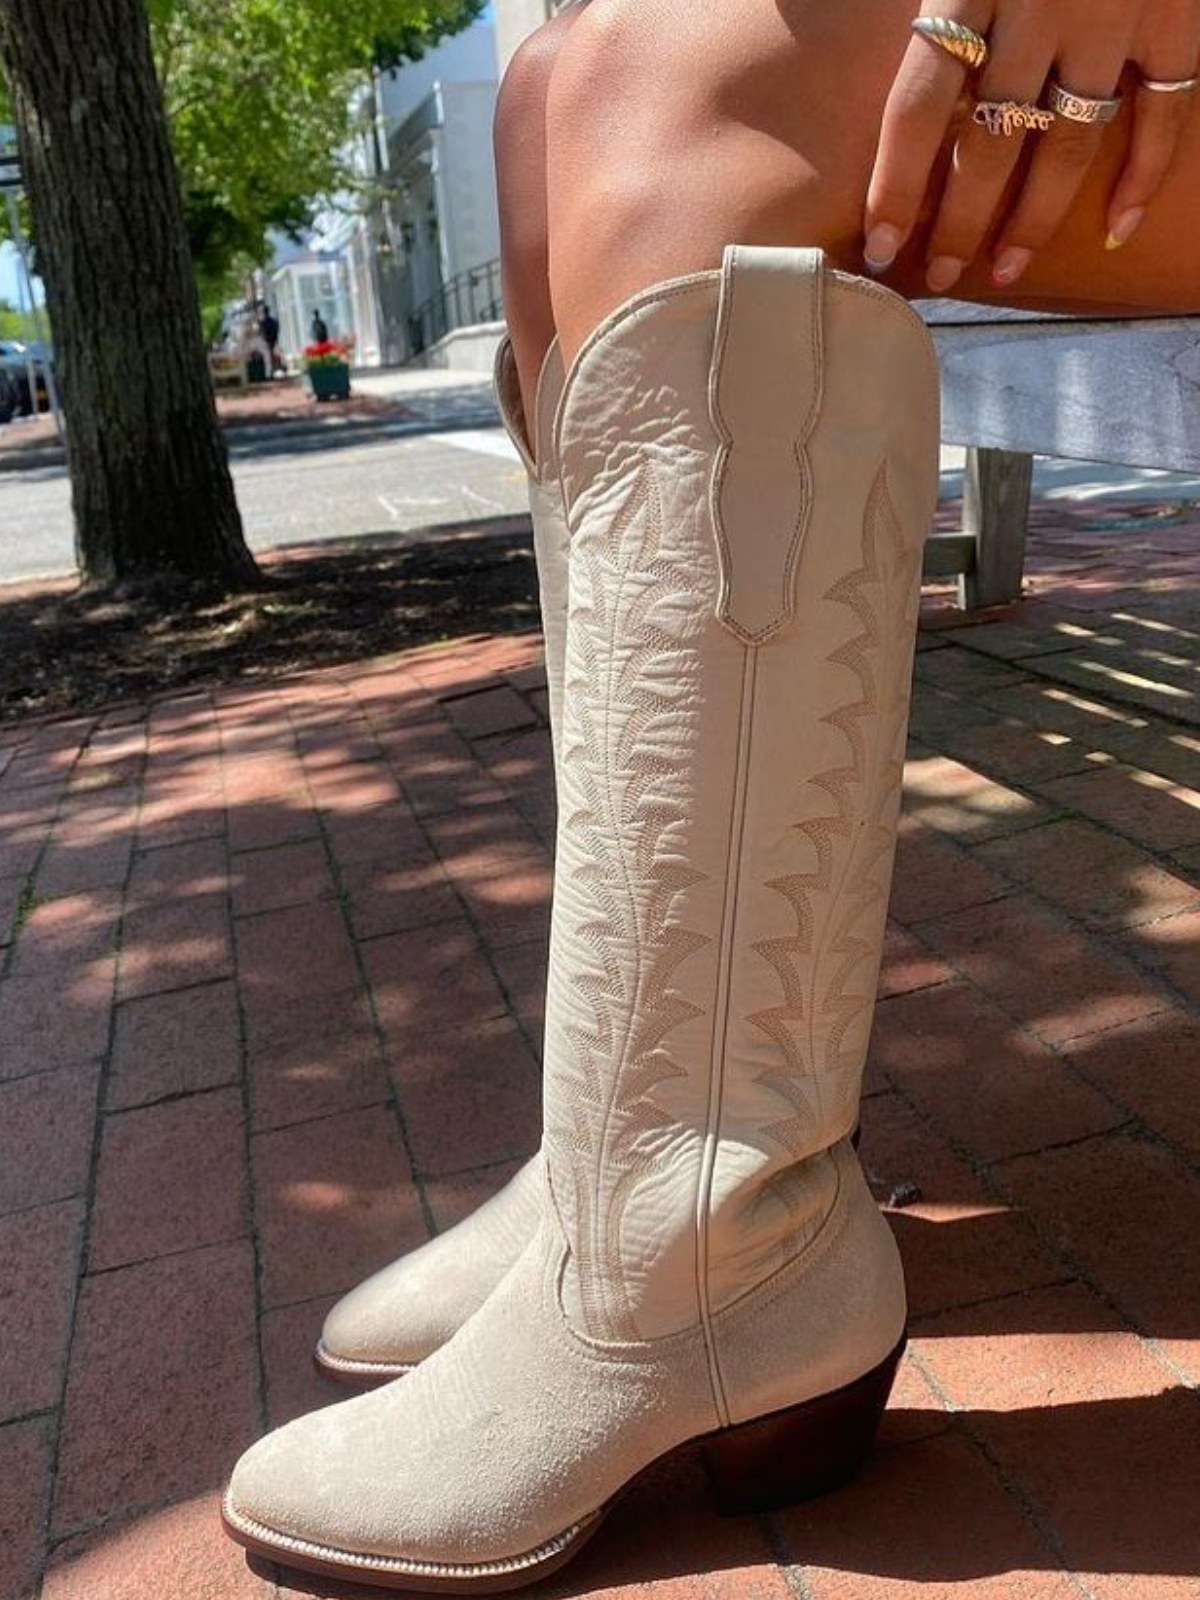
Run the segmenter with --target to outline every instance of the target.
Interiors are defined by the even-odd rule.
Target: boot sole
[[[415,1364],[361,1361],[334,1355],[319,1341],[313,1352],[313,1364],[319,1375],[341,1385],[360,1387],[380,1386],[415,1371]]]
[[[842,1388],[787,1409],[689,1441],[665,1453],[660,1462],[680,1453],[700,1450],[705,1462],[717,1511],[731,1516],[770,1511],[818,1496],[848,1482],[862,1466],[877,1433],[907,1341],[905,1337],[878,1367]],[[224,1531],[252,1554],[286,1567],[390,1590],[458,1595],[501,1593],[529,1586],[553,1574],[582,1551],[616,1503],[638,1481],[639,1473],[618,1495],[577,1524],[527,1554],[492,1563],[455,1565],[366,1556],[283,1535],[239,1514],[226,1497],[221,1511]]]

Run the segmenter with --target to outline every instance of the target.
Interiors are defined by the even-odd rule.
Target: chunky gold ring
[[[985,38],[964,24],[941,16],[920,16],[911,21],[913,30],[973,70],[982,67],[988,59],[989,47]]]
[[[980,102],[976,104],[973,115],[974,122],[986,128],[989,133],[995,136],[1008,136],[1025,131],[1047,131],[1056,119],[1053,112],[1028,103],[1004,102]]]
[[[1179,80],[1155,80],[1142,77],[1140,87],[1151,92],[1171,94],[1190,91],[1200,86],[1200,76],[1195,76]]]
[[[1052,81],[1048,91],[1050,108],[1058,115],[1069,121],[1089,125],[1106,124],[1114,120],[1120,111],[1123,100],[1119,97],[1107,98],[1095,98],[1078,95],[1067,90],[1058,83]]]

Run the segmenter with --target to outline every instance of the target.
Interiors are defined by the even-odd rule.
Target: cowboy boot
[[[873,1437],[904,1341],[905,1299],[898,1253],[850,1145],[873,1010],[899,804],[921,560],[937,492],[937,374],[926,332],[913,311],[878,285],[826,271],[817,252],[729,248],[722,269],[666,282],[633,297],[593,332],[568,374],[556,430],[572,544],[562,751],[559,874],[552,931],[542,1197],[537,1235],[471,1321],[405,1380],[296,1421],[254,1446],[237,1466],[223,1506],[227,1530],[245,1546],[281,1563],[393,1588],[463,1594],[521,1587],[562,1565],[592,1536],[614,1498],[654,1460],[702,1440],[724,1510],[762,1509],[818,1492],[852,1473]]]
[[[328,1313],[314,1354],[317,1367],[329,1378],[358,1385],[377,1384],[405,1374],[448,1340],[483,1303],[537,1232],[541,1187],[540,1157],[535,1156],[495,1195],[462,1222],[385,1267],[341,1298]],[[553,445],[553,421],[565,373],[556,341],[547,352],[537,386],[532,437],[527,433],[510,341],[505,336],[495,358],[495,391],[502,421],[527,470],[544,637],[551,735],[557,774],[561,729],[567,602],[568,535]]]

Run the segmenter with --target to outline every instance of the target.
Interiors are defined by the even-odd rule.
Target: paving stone
[[[0,878],[0,952],[10,943],[17,930],[16,926],[18,913],[23,898],[26,882],[25,876]]]
[[[985,844],[977,848],[976,857],[1097,929],[1131,927],[1169,917],[1200,904],[1200,887],[1166,870],[1146,852],[1081,819],[1064,819],[1014,837]]]
[[[453,875],[469,878],[523,865],[540,866],[545,860],[544,848],[517,809],[506,801],[500,803],[428,818],[425,826],[440,857]]]
[[[99,1068],[93,1064],[39,1074],[0,1086],[0,1213],[23,1209],[80,1194],[87,1185],[92,1149]]]
[[[417,1172],[438,1175],[530,1156],[538,1147],[541,1134],[541,1077],[535,1057],[515,1023],[506,1017],[463,1031],[440,1032],[423,1042],[414,1042],[392,1053],[392,1073]]]
[[[241,1042],[235,987],[228,979],[126,1002],[116,1009],[112,1056],[107,1088],[107,1110],[124,1110],[180,1095],[190,1094],[236,1082],[241,1074]]]
[[[1105,1131],[1127,1120],[1126,1115],[1085,1083],[1055,1053],[1016,1024],[972,986],[958,982],[891,1000],[880,1008],[872,1055],[885,1074],[960,1146],[983,1160],[994,1160]]]
[[[252,850],[320,836],[319,818],[307,789],[297,789],[290,791],[281,791],[269,802],[244,802],[230,807],[228,815],[228,836],[232,851]]]
[[[1014,1326],[1006,1330],[980,1330],[971,1311],[950,1313],[936,1322],[937,1337],[922,1340],[922,1354],[941,1388],[1009,1480],[1017,1484],[1070,1567],[1094,1594],[1113,1597],[1187,1595],[1200,1571],[1200,1523],[1193,1511],[1200,1498],[1200,1434],[1195,1395],[1177,1384],[1103,1302],[1078,1283],[1034,1292],[1014,1307]]]
[[[915,822],[899,837],[889,916],[905,926],[1001,898],[1009,889],[1005,881],[977,856]]]
[[[966,844],[1022,831],[1048,821],[1055,808],[995,782],[961,763],[917,746],[905,768],[905,806],[907,814],[927,825]]]
[[[397,801],[389,804],[341,814],[331,813],[325,824],[334,857],[344,874],[353,866],[380,863],[389,868],[418,867],[434,860],[434,854],[424,832],[404,803]]]
[[[497,1165],[471,1171],[424,1179],[421,1186],[437,1232],[443,1233],[470,1215],[507,1184],[524,1164],[518,1160],[511,1160]]]
[[[365,997],[358,989],[330,995],[257,997],[247,1011],[247,1034],[251,1071],[253,1127],[259,1130],[286,1126],[380,1103],[390,1097],[390,1085]]]
[[[914,934],[890,922],[885,931],[879,990],[880,997],[902,994],[944,983],[954,976],[951,968]]]
[[[237,855],[230,880],[234,915],[243,916],[309,903],[333,895],[335,889],[323,843],[315,839]]]
[[[1049,1544],[1031,1527],[1018,1500],[1006,1492],[998,1476],[975,1445],[955,1432],[876,1452],[859,1478],[846,1488],[774,1517],[786,1553],[797,1567],[801,1593],[822,1600],[966,1600],[1079,1600]]]
[[[100,889],[87,894],[73,895],[42,902],[32,900],[20,931],[10,968],[13,974],[36,976],[51,983],[58,976],[68,981],[76,975],[85,975],[98,962],[97,970],[108,972],[105,960],[114,953],[121,916],[121,896],[111,889]]]
[[[224,894],[228,887],[228,872],[224,841],[218,838],[205,838],[139,852],[134,859],[126,895],[130,904]]]
[[[456,875],[455,882],[470,917],[491,949],[532,941],[544,943],[549,936],[550,908],[554,877],[549,854],[544,854],[539,862],[526,864],[514,861],[503,870],[484,874]]]
[[[518,1018],[536,1053],[540,1056],[543,1042],[548,966],[548,943],[543,941],[501,947],[489,953],[510,1008]]]
[[[1135,766],[1110,764],[1078,776],[1064,778],[1041,785],[1041,791],[1059,807],[1068,807],[1115,830],[1141,846],[1163,851],[1194,845],[1200,835],[1200,792]]]
[[[56,1552],[46,1578],[41,1600],[170,1600],[275,1600],[277,1588],[267,1569],[253,1570],[242,1551],[220,1531],[219,1494],[209,1493],[64,1542]]]
[[[59,973],[15,975],[0,984],[0,1081],[94,1060],[103,1054],[109,1042],[115,963],[111,958],[88,963],[83,969],[66,977]]]
[[[123,928],[119,989],[121,999],[169,991],[228,977],[233,969],[226,900],[222,894],[189,899],[166,901],[131,908]]]
[[[921,938],[953,966],[1046,1041],[1055,1044],[1157,1011],[1167,1002],[1162,992],[1131,964],[1024,898],[1017,895],[920,924]]]
[[[261,1260],[263,1305],[270,1308],[348,1289],[405,1250],[417,1247],[427,1234],[393,1111],[381,1106],[253,1136],[252,1161]]]
[[[628,1596],[643,1600],[794,1600],[794,1592],[778,1567],[763,1527],[755,1517],[723,1518],[713,1514],[702,1465],[696,1458],[677,1459],[652,1468],[616,1505],[599,1533],[559,1579],[550,1579],[544,1587],[546,1600],[571,1600],[584,1596]]]
[[[245,1159],[241,1095],[236,1089],[222,1089],[108,1116],[104,1123],[89,1248],[89,1270],[93,1272],[243,1236],[248,1232],[244,1171]]]
[[[904,1196],[901,1206],[888,1211],[904,1257],[911,1314],[915,1319],[951,1306],[990,1300],[1061,1279],[1065,1272],[1060,1262],[1038,1245],[1024,1217],[1002,1202],[990,1197],[968,1166],[895,1094],[873,1097],[863,1121],[862,1159],[875,1193],[882,1203]]]
[[[1200,1018],[1173,1008],[1102,1033],[1074,1040],[1063,1049],[1074,1068],[1182,1152],[1193,1165],[1200,1169]]]
[[[274,1429],[297,1417],[348,1397],[353,1391],[321,1376],[316,1370],[313,1356],[326,1314],[339,1297],[331,1295],[265,1312],[261,1322],[261,1329],[268,1425]]]
[[[36,893],[43,898],[84,893],[89,890],[122,886],[127,878],[132,850],[132,837],[128,835],[95,843],[52,841],[41,858],[35,880]]]
[[[505,1005],[498,982],[469,926],[461,921],[375,939],[362,946],[362,955],[378,1016],[390,1049],[394,1052],[441,1030],[479,1025],[504,1013]]]
[[[151,1261],[86,1279],[80,1298],[63,1419],[53,1522],[59,1538],[99,1522],[121,1518],[138,1509],[209,1492],[226,1477],[231,1465],[255,1435],[254,1263],[249,1243],[239,1240]]]
[[[0,1363],[0,1422],[57,1405],[61,1390],[74,1301],[83,1215],[82,1203],[71,1199],[0,1218]]]
[[[1123,946],[1133,956],[1194,1003],[1200,1006],[1200,911],[1189,911],[1137,929],[1123,941]]]
[[[54,1419],[44,1416],[0,1427],[0,1594],[7,1600],[31,1600],[37,1591],[44,1551],[44,1526],[49,1505]]]
[[[356,863],[342,868],[342,882],[348,897],[351,919],[357,938],[368,939],[447,921],[461,921],[463,908],[462,902],[436,858],[430,856],[413,863],[392,865],[382,860]]]
[[[1200,1181],[1168,1150],[1130,1134],[1115,1133],[1072,1146],[1018,1158],[995,1169],[997,1182],[1028,1212],[1039,1231],[1086,1274],[1136,1328],[1155,1339],[1159,1348],[1195,1381],[1200,1381],[1200,1282],[1194,1269],[1196,1240],[1200,1235]]]
[[[239,976],[246,999],[285,995],[298,997],[334,993],[355,987],[359,975],[340,906],[335,902],[321,900],[240,920],[237,925],[237,959]]]

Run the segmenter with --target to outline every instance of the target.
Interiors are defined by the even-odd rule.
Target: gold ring
[[[911,21],[913,30],[973,70],[982,67],[988,58],[989,48],[987,41],[979,33],[963,24],[948,18],[936,16],[920,16]]]
[[[1140,87],[1146,90],[1157,93],[1176,93],[1190,91],[1200,85],[1200,77],[1195,76],[1180,80],[1155,80],[1142,77]]]
[[[1026,130],[1043,132],[1049,129],[1055,120],[1054,112],[1029,103],[1004,102],[978,102],[973,113],[973,120],[994,136],[1009,136]]]
[[[1072,122],[1091,125],[1108,123],[1114,120],[1121,109],[1122,101],[1120,97],[1108,98],[1095,98],[1078,95],[1067,90],[1058,83],[1052,81],[1049,87],[1049,106],[1056,114]]]

